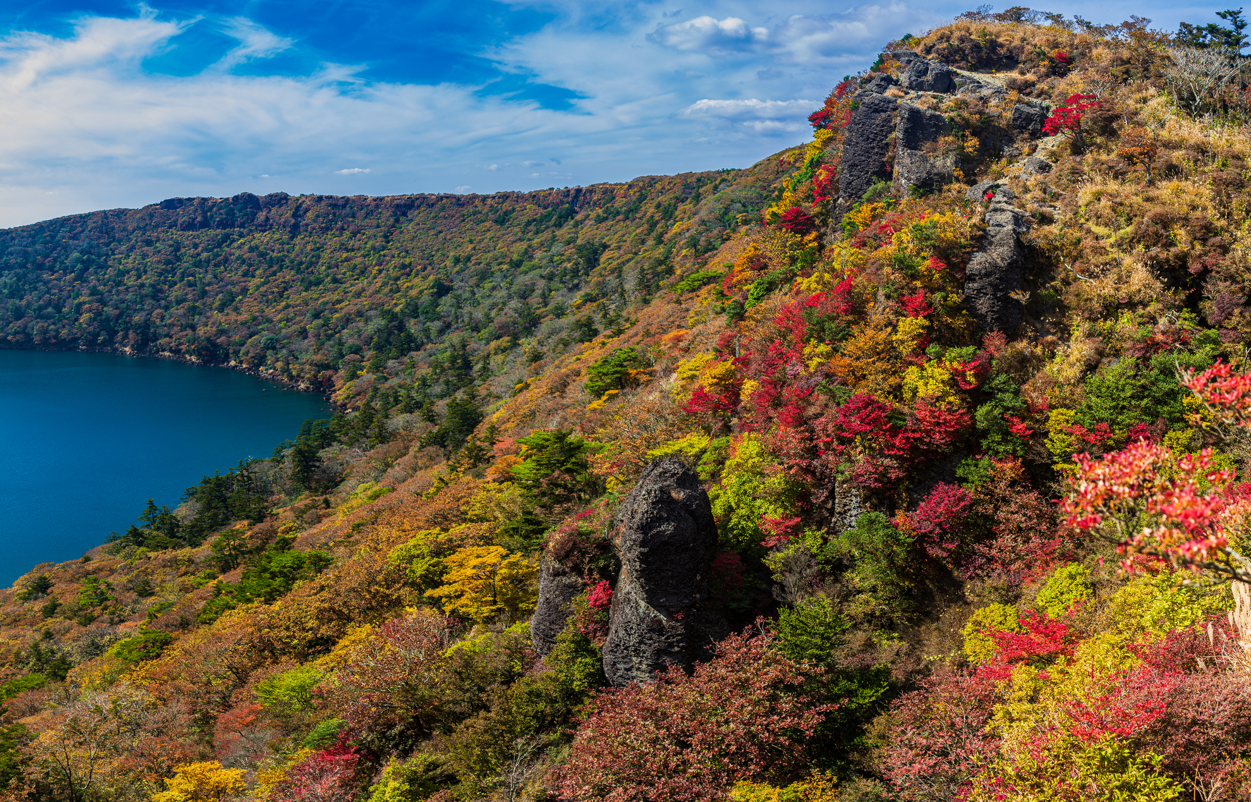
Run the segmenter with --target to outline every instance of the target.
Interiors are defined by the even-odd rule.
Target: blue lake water
[[[304,419],[327,417],[332,413],[322,396],[285,389],[279,385],[227,369],[194,366],[167,360],[98,353],[16,351],[0,349],[0,587],[6,587],[40,562],[73,560],[136,521],[149,497],[161,504],[177,507],[184,491],[207,474],[232,468],[242,459],[270,457],[276,445],[297,435]]]

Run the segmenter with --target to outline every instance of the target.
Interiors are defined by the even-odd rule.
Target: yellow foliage
[[[887,209],[885,203],[870,203],[861,205],[848,214],[847,218],[857,230],[862,229],[869,225],[881,214]]]
[[[899,351],[900,356],[906,356],[914,351],[929,325],[928,321],[920,317],[905,317],[899,319],[892,339]]]
[[[733,360],[728,360],[712,363],[702,373],[702,384],[711,392],[722,392],[733,384],[737,378],[737,369]]]
[[[533,611],[538,592],[534,585],[538,570],[537,563],[498,546],[484,546],[463,548],[444,559],[448,572],[445,578],[445,584],[426,593],[430,597],[442,600],[446,614],[464,617],[479,623],[486,623],[506,613],[511,620]]]
[[[266,800],[270,798],[275,788],[285,780],[289,770],[305,760],[313,754],[314,750],[305,748],[289,755],[282,764],[268,769],[261,770],[256,772],[257,783],[254,789],[254,797],[259,800]]]
[[[963,628],[962,633],[964,637],[963,652],[971,662],[979,664],[987,662],[993,657],[995,650],[994,642],[989,633],[997,631],[1017,631],[1021,629],[1017,611],[1014,607],[995,603],[979,609],[975,611]]]
[[[338,515],[340,519],[393,491],[392,487],[379,486],[374,482],[365,482],[353,490],[349,498],[338,510]]]
[[[1076,411],[1069,409],[1058,408],[1050,410],[1048,418],[1048,435],[1046,441],[1048,449],[1057,463],[1069,464],[1076,449],[1074,436],[1070,433],[1069,428],[1076,420]]]
[[[461,509],[467,522],[500,523],[520,517],[528,509],[519,489],[515,484],[486,481],[478,487]],[[517,457],[516,462],[522,461]]]
[[[833,347],[826,343],[814,341],[805,344],[802,356],[803,360],[809,371],[815,371],[831,358],[834,353]]]
[[[168,790],[152,794],[151,802],[221,802],[246,790],[246,785],[243,778],[246,772],[242,769],[225,769],[217,760],[183,765],[175,767],[175,775],[165,781]]]
[[[711,438],[701,433],[691,433],[679,439],[673,440],[647,452],[646,459],[650,461],[667,455],[680,454],[695,459],[707,449],[711,442]]]
[[[711,353],[701,353],[679,363],[675,369],[675,382],[670,392],[673,398],[682,401],[688,400],[695,388],[695,384],[702,378],[705,369],[716,357]],[[730,364],[731,370],[734,365]]]
[[[944,361],[933,360],[921,365],[912,365],[907,368],[903,376],[903,392],[905,400],[913,401],[919,398],[926,398],[940,404],[957,401],[952,380],[952,374]]]
[[[894,321],[889,314],[875,314],[845,342],[840,353],[831,360],[832,370],[844,383],[856,392],[864,393],[885,400],[896,394],[902,383],[902,371],[898,369],[899,353],[894,338]]]

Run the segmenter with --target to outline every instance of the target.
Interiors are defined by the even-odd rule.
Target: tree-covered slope
[[[205,317],[231,359],[329,388],[351,409],[223,476],[206,477],[175,511],[148,505],[131,529],[78,562],[38,566],[0,596],[0,781],[10,798],[33,800],[554,800],[886,802],[1241,799],[1251,794],[1251,598],[1246,526],[1251,508],[1251,367],[1248,62],[1240,56],[1242,15],[1162,33],[1140,17],[1112,26],[1019,8],[973,12],[922,36],[888,44],[872,72],[843,80],[811,117],[813,141],[745,172],[646,180],[610,190],[403,202],[395,199],[235,199],[69,218],[8,233],[5,282],[26,326],[57,318],[62,293],[95,292],[132,305],[121,347],[142,323]],[[659,643],[679,664],[624,683],[621,656]],[[255,230],[194,228],[240,207]],[[683,578],[682,602],[648,601],[667,576]],[[678,532],[646,561],[638,546]]]
[[[383,372],[383,364],[459,332],[473,341],[472,351],[508,351],[543,327],[543,341],[557,340],[568,325],[550,325],[578,312],[585,318],[579,333],[603,326],[596,313],[618,314],[654,291],[677,270],[689,269],[763,207],[782,168],[771,158],[749,170],[641,178],[627,184],[485,196],[330,197],[244,194],[228,199],[174,199],[137,210],[117,210],[73,216],[0,232],[0,336],[9,347],[108,348],[241,365],[322,391],[338,389],[346,372]]]

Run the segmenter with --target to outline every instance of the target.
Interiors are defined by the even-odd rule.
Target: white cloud
[[[223,26],[223,32],[238,41],[239,45],[231,50],[214,66],[220,69],[227,69],[252,59],[269,58],[292,47],[295,43],[291,39],[279,36],[252,21],[242,17],[228,19]]]
[[[489,165],[486,169],[493,172],[499,170],[500,165],[494,163]]]
[[[454,192],[459,193],[466,193],[470,191],[472,187],[468,185],[462,185],[455,187]]]
[[[368,174],[373,171],[369,168],[353,168],[342,169],[334,171],[335,174],[340,175],[351,175]]]
[[[700,16],[688,21],[659,27],[649,38],[663,45],[686,51],[707,51],[716,53],[745,50],[767,43],[769,32],[767,28],[750,26],[740,18],[730,16],[720,21],[710,16]]]

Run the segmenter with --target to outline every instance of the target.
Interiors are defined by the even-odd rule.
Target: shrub
[[[736,781],[783,779],[801,764],[805,739],[811,736],[831,706],[815,704],[801,689],[820,669],[802,667],[780,653],[771,635],[732,635],[718,646],[715,657],[708,663],[697,665],[690,677],[674,666],[651,684],[602,693],[593,701],[590,715],[576,735],[568,762],[559,775],[560,792],[569,800],[687,802],[723,797]]]

